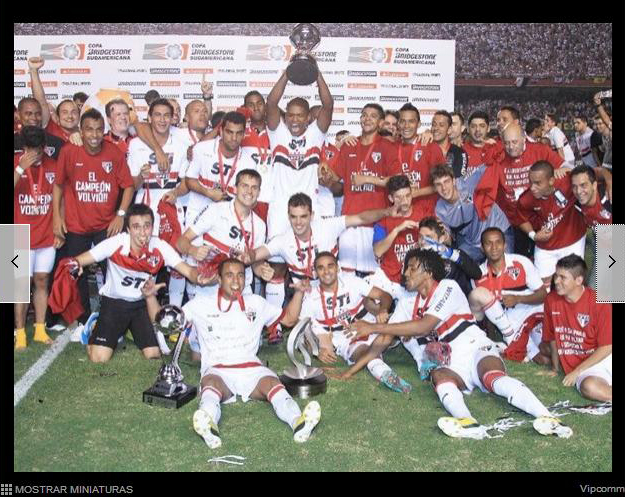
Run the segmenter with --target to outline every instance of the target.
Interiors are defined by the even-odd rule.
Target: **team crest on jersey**
[[[256,311],[252,310],[248,310],[245,312],[247,319],[251,322],[253,322],[255,320],[256,316]]]
[[[330,150],[326,150],[325,153],[327,159],[330,160],[335,156],[335,154],[334,152]]]
[[[156,268],[160,261],[160,257],[156,255],[152,255],[147,258],[147,263],[151,266]]]
[[[111,172],[113,168],[113,164],[112,161],[102,161],[102,168],[106,171],[104,172],[109,173]]]
[[[56,148],[51,146],[46,146],[44,149],[45,153],[50,157],[52,157],[54,154],[56,150]]]
[[[381,152],[373,152],[371,155],[371,156],[373,160],[376,164],[380,161],[382,156]]]
[[[590,320],[590,316],[587,314],[577,313],[577,318],[578,322],[582,328],[586,327],[588,324]]]
[[[507,271],[509,276],[514,280],[516,281],[518,277],[520,274],[520,269],[515,267],[511,268],[510,267]]]
[[[419,161],[422,156],[422,150],[416,150],[414,154],[414,159],[415,161]]]
[[[53,183],[55,179],[55,173],[53,172],[46,172],[45,175],[45,177],[49,184],[53,184]]]
[[[602,209],[599,215],[603,218],[605,219],[609,219],[611,215],[606,209]]]

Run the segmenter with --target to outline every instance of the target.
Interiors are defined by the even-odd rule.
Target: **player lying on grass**
[[[242,294],[245,283],[245,265],[236,259],[229,258],[221,262],[218,269],[219,289],[215,295],[197,295],[183,307],[186,318],[196,330],[199,340],[201,352],[201,394],[199,408],[193,415],[193,427],[211,449],[220,447],[222,443],[217,426],[221,415],[221,403],[234,403],[238,394],[245,403],[250,399],[270,402],[278,417],[292,428],[295,442],[306,442],[319,421],[321,414],[319,403],[313,400],[305,408],[303,413],[273,371],[263,366],[257,355],[263,326],[274,327],[279,323],[289,327],[293,326],[298,319],[289,306],[285,311],[268,303],[264,298],[253,294]],[[152,321],[160,308],[155,296],[161,284],[156,285],[150,280],[142,289]],[[297,286],[293,300],[302,299],[303,291]]]
[[[444,279],[443,261],[437,253],[428,250],[413,249],[406,255],[404,269],[406,296],[399,300],[397,308],[388,324],[373,324],[362,321],[353,322],[346,333],[353,341],[366,337],[374,332],[394,336],[434,337],[422,350],[422,367],[432,368],[430,374],[433,385],[444,407],[454,417],[443,417],[438,420],[438,425],[444,433],[452,437],[461,437],[481,439],[487,436],[485,428],[477,423],[465,404],[462,392],[468,393],[476,386],[485,392],[492,392],[507,399],[509,403],[535,417],[534,428],[540,433],[546,435],[553,434],[565,438],[571,436],[572,430],[551,416],[548,410],[522,382],[506,375],[504,364],[500,358],[495,345],[476,324],[466,298],[455,281]],[[358,361],[365,363],[377,354],[375,346]]]

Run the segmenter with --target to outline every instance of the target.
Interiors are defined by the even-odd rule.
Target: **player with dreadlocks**
[[[437,253],[429,250],[413,249],[407,253],[404,263],[404,287],[407,294],[399,300],[396,310],[387,324],[379,324],[357,321],[351,324],[349,334],[356,340],[374,333],[417,338],[418,343],[410,351],[417,363],[423,378],[427,377],[428,370],[434,388],[444,407],[454,417],[443,417],[438,420],[438,426],[447,436],[480,439],[488,436],[485,428],[477,423],[465,404],[462,392],[468,393],[477,386],[484,392],[492,392],[507,399],[509,403],[535,417],[534,428],[543,435],[553,434],[567,438],[572,435],[572,430],[551,416],[550,412],[522,382],[507,375],[495,345],[476,324],[466,298],[456,281],[444,278],[445,273],[443,261]],[[377,352],[373,346],[359,361],[369,361]]]

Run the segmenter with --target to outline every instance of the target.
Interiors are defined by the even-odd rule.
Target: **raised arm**
[[[32,87],[33,97],[40,103],[42,110],[42,128],[45,129],[51,117],[50,111],[41,80],[39,74],[39,69],[44,66],[45,60],[41,57],[32,57],[28,59],[28,64]]]
[[[320,130],[325,133],[327,132],[332,121],[333,109],[333,100],[329,90],[320,70],[318,72],[317,83],[319,92],[319,96],[322,104],[322,107],[317,118],[317,124]]]
[[[276,130],[279,124],[281,117],[280,110],[278,104],[283,95],[288,81],[285,70],[267,97],[266,106],[267,125],[270,130]]]

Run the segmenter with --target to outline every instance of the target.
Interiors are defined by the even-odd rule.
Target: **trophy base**
[[[144,391],[143,394],[143,402],[153,406],[164,407],[166,408],[177,409],[183,406],[192,400],[197,396],[197,387],[193,386],[187,386],[186,392],[170,396],[166,396],[164,395],[153,387]]]
[[[296,85],[305,86],[309,85],[316,81],[318,76],[318,69],[314,60],[312,57],[301,57],[294,56],[286,71],[288,80]]]
[[[285,375],[281,375],[279,378],[284,385],[288,393],[293,396],[304,399],[326,392],[327,386],[327,377],[323,374],[322,374],[313,378],[301,379],[295,379]]]

